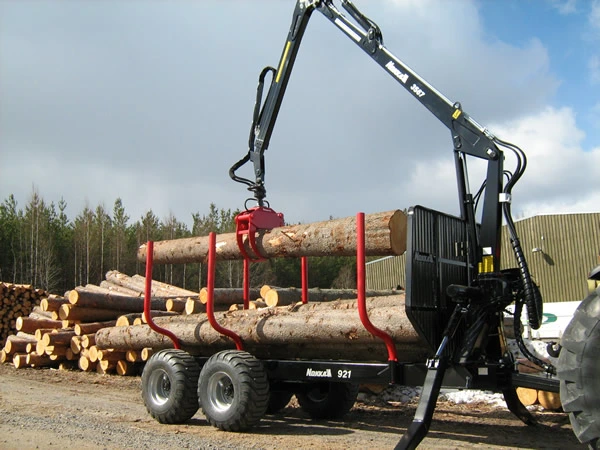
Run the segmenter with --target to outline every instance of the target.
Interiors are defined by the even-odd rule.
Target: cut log
[[[92,345],[92,346],[88,348],[88,351],[87,356],[91,362],[97,362],[98,360],[98,352],[99,350],[97,346],[96,345]]]
[[[68,300],[70,304],[80,307],[96,308],[101,309],[108,309],[123,312],[142,312],[144,309],[144,298],[140,297],[125,296],[124,294],[115,294],[108,292],[101,292],[90,290],[88,288],[78,287],[69,292]],[[151,310],[158,310],[167,311],[167,300],[169,299],[153,297],[150,302]],[[183,308],[185,305],[185,301],[181,301]]]
[[[55,367],[61,362],[65,360],[65,356],[51,355],[46,355],[28,354],[27,364],[33,367]]]
[[[22,331],[26,333],[34,333],[37,329],[44,328],[62,328],[62,321],[58,320],[53,320],[44,318],[42,319],[38,319],[30,317],[20,317],[16,319],[16,328],[18,331]]]
[[[4,349],[6,351],[7,355],[11,355],[17,353],[26,353],[27,344],[36,342],[35,336],[27,337],[19,337],[12,335],[8,336],[5,344]]]
[[[185,289],[166,283],[154,280],[152,280],[152,287],[158,291],[160,296],[181,297],[197,297],[198,293],[196,292]],[[141,283],[145,285],[146,278],[138,274],[134,274],[131,278],[133,281]]]
[[[538,394],[536,389],[527,388],[521,387],[516,388],[517,395],[521,402],[524,406],[528,406],[536,404],[538,400]]]
[[[275,288],[267,291],[264,296],[265,303],[269,306],[284,306],[302,301],[302,290],[297,288]],[[308,290],[308,298],[309,302],[326,302],[341,299],[357,299],[357,291],[354,289],[323,289],[315,288]],[[365,292],[367,297],[384,296],[390,296],[403,294],[403,291],[391,290],[370,290]]]
[[[349,217],[324,222],[287,226],[256,232],[255,239],[259,252],[266,257],[335,256],[352,256],[356,254],[356,217]],[[393,255],[401,255],[406,249],[406,236],[407,224],[406,215],[399,210],[365,215],[366,254],[374,256]],[[208,253],[208,236],[154,242],[154,264],[165,264],[206,262]],[[242,260],[244,256],[238,246],[236,233],[218,234],[216,245],[216,259],[221,260]],[[142,262],[146,260],[146,243],[138,248],[138,260]],[[244,243],[247,253],[254,254],[245,236]]]
[[[213,301],[215,305],[230,305],[239,303],[243,303],[243,288],[215,288],[213,295]],[[208,292],[207,288],[201,288],[199,295],[199,299],[202,304],[206,304],[208,300]],[[262,295],[261,294],[260,289],[250,289],[249,292],[250,298],[256,298]]]
[[[90,333],[92,334],[87,334],[80,337],[81,341],[81,346],[82,348],[86,348],[88,349],[94,345],[95,345],[95,333]]]
[[[137,275],[131,277],[115,270],[113,270],[106,273],[105,277],[108,282],[139,292],[140,292],[143,297],[145,290],[145,277]],[[152,284],[151,295],[154,297],[169,297],[173,298],[182,297],[197,297],[198,293],[187,290],[156,281],[152,279]]]
[[[283,308],[272,308],[250,311],[235,311],[217,315],[217,319],[222,326],[239,334],[246,346],[255,348],[275,346],[289,347],[294,346],[319,347],[322,354],[330,347],[351,343],[357,347],[371,346],[375,342],[381,342],[369,333],[360,322],[357,311],[344,309],[337,310],[325,309],[309,310],[302,314],[302,306],[295,312],[287,311]],[[215,347],[231,346],[231,340],[217,333],[210,325],[204,315],[157,318],[157,324],[175,333],[183,346],[192,348],[201,352],[213,352]],[[146,325],[140,326],[118,327],[102,329],[96,333],[96,343],[101,348],[113,348],[123,350],[150,347],[157,349],[173,347],[168,338],[153,331]],[[370,317],[375,325],[390,334],[397,343],[419,350],[425,350],[425,346],[407,318],[403,305],[370,309]],[[290,354],[290,358],[303,356]]]
[[[62,304],[68,303],[68,300],[61,296],[51,295],[42,299],[40,303],[40,307],[44,312],[58,311],[58,310]]]
[[[115,326],[122,326],[133,325],[135,321],[139,319],[142,323],[146,323],[145,317],[143,313],[128,313],[130,314],[125,314],[118,317]],[[177,316],[180,314],[175,312],[161,311],[150,311],[151,315],[153,319],[157,317],[168,317]]]
[[[131,289],[111,282],[106,280],[104,280],[100,283],[100,287],[114,293],[121,293],[129,296],[133,296],[144,297],[144,290]]]
[[[141,351],[133,350],[127,350],[125,356],[125,360],[129,362],[141,362],[143,361],[141,357]]]
[[[87,372],[94,371],[96,367],[97,362],[92,362],[88,356],[81,355],[78,361],[78,366],[82,371]]]
[[[71,338],[70,347],[71,350],[74,355],[79,355],[81,351],[82,347],[81,342],[82,337],[77,335],[76,335]]]
[[[13,356],[12,361],[15,368],[22,368],[28,365],[27,362],[27,357],[28,355],[24,353],[15,353]]]
[[[201,313],[205,313],[206,311],[206,306],[198,299],[193,299],[191,298],[186,301],[185,310],[186,315]]]
[[[109,309],[88,308],[76,306],[69,304],[63,304],[60,308],[59,312],[58,312],[60,319],[65,320],[89,322],[105,321],[115,319],[121,314],[121,312]]]
[[[150,348],[143,348],[141,351],[141,357],[142,361],[148,361],[148,360],[154,353],[154,349]]]
[[[268,307],[266,303],[262,300],[255,300],[253,301],[249,301],[248,305],[248,309],[251,310],[255,310]],[[243,310],[245,305],[241,304],[232,304],[229,308],[228,310],[231,311]]]
[[[85,323],[75,324],[73,328],[74,328],[75,334],[79,336],[86,334],[94,333],[100,329],[108,327],[115,326],[116,324],[116,319],[111,321]]]
[[[98,360],[101,361],[114,361],[116,362],[120,360],[125,360],[125,351],[109,350],[99,350],[98,353]]]
[[[537,399],[540,405],[545,409],[551,411],[556,411],[560,409],[562,405],[560,398],[560,394],[555,392],[542,391],[538,391],[538,395]]]
[[[135,364],[129,361],[121,360],[116,362],[116,373],[119,375],[123,376],[134,375],[136,372],[136,368]]]
[[[278,288],[274,286],[264,285],[260,288],[260,297],[264,299],[267,292],[272,289],[278,289]]]
[[[186,310],[185,309],[187,302],[188,299],[178,298],[168,298],[170,299],[166,299],[166,311],[169,312],[173,312],[182,313]]]
[[[97,362],[96,368],[96,372],[103,375],[115,372],[117,363],[116,361],[102,360]]]
[[[43,341],[46,346],[54,346],[58,345],[61,346],[65,346],[70,345],[72,336],[75,336],[75,332],[72,330],[57,330],[50,333],[44,334],[42,338]]]

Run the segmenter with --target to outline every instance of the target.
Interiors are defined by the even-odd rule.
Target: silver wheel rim
[[[225,412],[233,405],[235,391],[232,380],[227,373],[220,371],[211,375],[207,384],[207,397],[212,407],[219,412]]]
[[[171,392],[171,381],[167,373],[164,369],[155,369],[151,374],[149,378],[149,390],[152,402],[156,405],[160,405],[161,406],[168,402]]]

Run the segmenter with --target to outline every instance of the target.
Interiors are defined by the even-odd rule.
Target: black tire
[[[289,391],[275,390],[270,390],[269,402],[267,407],[266,414],[276,414],[286,407],[290,401],[293,395],[293,393]]]
[[[357,399],[359,388],[358,384],[334,382],[320,382],[306,385],[303,389],[295,393],[300,407],[314,419],[321,420],[334,420],[343,418],[353,406]]]
[[[560,396],[564,411],[568,412],[574,433],[582,443],[587,443],[591,449],[597,449],[600,436],[600,360],[598,356],[600,352],[600,288],[582,301],[573,318],[565,330],[561,342],[562,347],[558,362],[558,376],[560,380]]]
[[[197,384],[200,372],[200,365],[192,356],[182,350],[170,349],[165,349],[154,354],[147,362],[144,368],[141,379],[142,385],[142,396],[146,407],[151,416],[159,422],[167,424],[177,424],[185,422],[195,415],[199,408],[197,392]]]
[[[241,431],[246,430],[258,423],[265,413],[269,402],[269,384],[265,369],[260,361],[248,353],[236,350],[227,350],[215,354],[206,362],[201,372],[198,384],[198,395],[203,413],[212,425],[222,430],[231,431]]]

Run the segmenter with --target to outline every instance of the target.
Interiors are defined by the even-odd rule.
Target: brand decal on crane
[[[395,66],[394,61],[390,60],[384,67],[388,70],[401,81],[402,81],[405,85],[408,79],[408,74],[404,73]]]
[[[332,374],[331,369],[319,370],[315,370],[311,368],[307,368],[306,375],[308,377],[332,378]]]

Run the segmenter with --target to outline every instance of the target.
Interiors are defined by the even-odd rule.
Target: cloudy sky
[[[276,66],[285,42],[295,2],[291,0],[218,1],[208,0],[70,0],[0,0],[0,202],[13,193],[23,208],[35,188],[48,204],[64,198],[71,220],[87,206],[102,204],[110,211],[118,196],[134,221],[150,209],[161,219],[171,214],[190,225],[192,212],[206,213],[211,202],[222,208],[242,208],[250,192],[227,177],[230,166],[245,155],[259,72],[266,65]],[[528,155],[528,170],[513,192],[513,211],[518,218],[539,213],[598,211],[600,203],[600,0],[355,0],[355,4],[382,29],[386,47],[452,101],[461,101],[464,110],[497,136],[520,146]],[[315,11],[306,32],[266,157],[267,200],[291,222],[306,222],[386,210],[420,204],[453,214],[458,208],[450,132],[392,78],[319,13]],[[480,185],[478,161],[473,161],[472,190]]]

